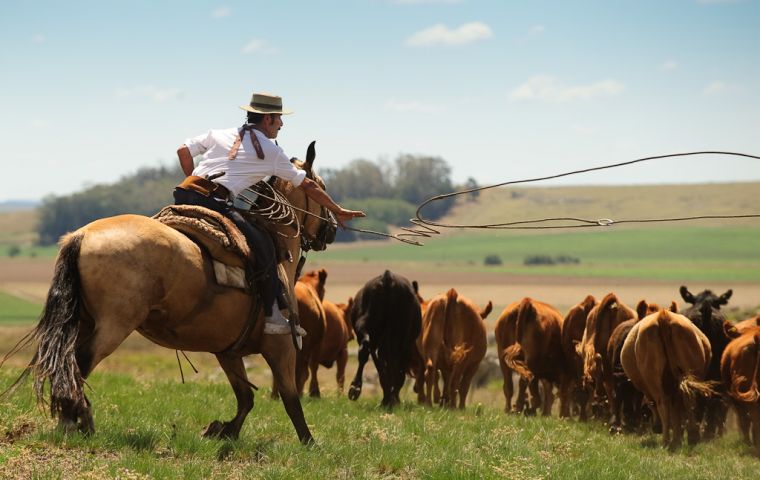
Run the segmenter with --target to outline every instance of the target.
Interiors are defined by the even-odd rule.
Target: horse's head
[[[295,207],[299,209],[296,213],[301,226],[301,237],[302,249],[319,251],[323,250],[334,241],[338,224],[330,211],[309,198],[302,189],[291,187],[285,189],[284,193],[289,202]],[[306,161],[295,159],[290,160],[298,167],[306,171],[308,178],[316,182],[321,188],[325,189],[324,180],[313,172],[313,164],[315,157],[315,142],[311,142],[307,150]]]

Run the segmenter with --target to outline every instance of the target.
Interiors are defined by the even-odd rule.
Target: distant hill
[[[0,212],[10,212],[25,211],[34,210],[41,203],[37,200],[7,200],[0,202]]]
[[[456,205],[440,223],[479,225],[555,217],[622,220],[683,217],[702,215],[727,215],[760,214],[760,182],[680,185],[538,187],[501,188],[482,191],[477,199],[459,198]],[[668,226],[685,225],[743,225],[760,226],[760,218],[730,220],[707,220],[667,223]],[[634,224],[637,229],[646,224]]]

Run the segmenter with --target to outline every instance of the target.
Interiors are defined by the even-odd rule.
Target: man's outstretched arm
[[[339,224],[344,228],[344,222],[348,221],[354,218],[366,216],[365,212],[345,209],[333,201],[331,197],[315,182],[308,178],[304,178],[299,187],[303,189],[308,196],[319,204],[332,212],[335,216]]]

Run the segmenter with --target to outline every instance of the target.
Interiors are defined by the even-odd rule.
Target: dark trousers
[[[215,211],[229,218],[244,235],[252,252],[252,256],[248,258],[249,268],[249,277],[263,277],[260,283],[262,290],[262,299],[265,316],[272,316],[272,306],[276,297],[278,301],[282,296],[282,286],[278,278],[277,269],[276,253],[273,241],[268,232],[249,222],[229,204],[221,200],[211,197],[207,197],[195,191],[176,188],[173,193],[176,205],[192,205],[201,206]],[[280,305],[282,309],[286,305]]]

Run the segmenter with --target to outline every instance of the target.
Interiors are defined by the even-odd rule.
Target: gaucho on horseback
[[[204,437],[238,438],[244,420],[253,407],[254,385],[248,381],[243,356],[260,353],[270,366],[274,383],[299,439],[306,444],[313,440],[301,406],[295,380],[297,321],[288,322],[275,301],[284,288],[291,295],[304,250],[324,250],[334,235],[335,219],[339,224],[365,213],[341,208],[326,193],[321,178],[314,173],[315,150],[313,142],[307,150],[306,161],[291,161],[275,142],[285,111],[280,97],[255,93],[249,105],[241,107],[248,112],[247,123],[238,129],[215,130],[187,140],[178,150],[180,164],[187,177],[174,192],[176,204],[166,207],[153,217],[125,214],[96,220],[62,237],[53,279],[39,323],[14,350],[36,341],[36,353],[21,378],[31,372],[38,400],[45,401],[45,385],[49,383],[50,411],[64,431],[94,432],[92,405],[85,393],[84,383],[95,367],[135,331],[157,344],[173,350],[213,353],[227,376],[237,401],[236,415],[229,421],[213,420],[205,430]],[[239,192],[269,176],[270,205],[257,205],[257,212],[273,212],[273,205],[283,205],[286,220],[253,226],[231,203]],[[245,267],[264,282],[248,283],[242,271]],[[283,254],[278,257],[269,230],[276,232]],[[192,157],[203,154],[203,159],[195,169]],[[256,217],[256,212],[245,212],[245,217]]]
[[[198,205],[219,212],[231,220],[243,233],[254,255],[249,256],[248,269],[249,278],[261,277],[260,289],[266,320],[264,334],[291,333],[288,322],[279,309],[288,309],[288,302],[276,270],[277,260],[276,245],[267,231],[261,226],[250,222],[233,207],[233,199],[245,189],[271,176],[279,177],[304,190],[307,196],[332,212],[340,224],[355,217],[364,217],[363,212],[344,209],[333,201],[327,193],[314,181],[306,177],[306,172],[296,167],[278,144],[274,141],[283,125],[282,116],[294,112],[283,109],[281,97],[262,93],[253,93],[250,103],[239,107],[247,112],[247,121],[242,127],[208,131],[201,135],[187,139],[177,152],[181,168],[187,177],[174,191],[175,205]],[[202,154],[203,160],[194,168],[193,158]]]

